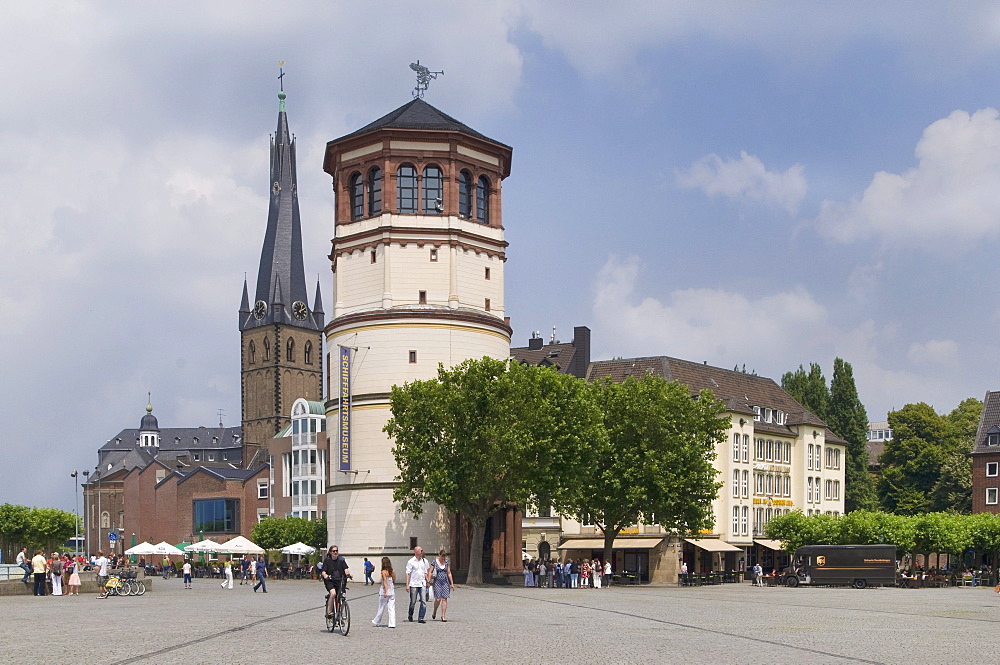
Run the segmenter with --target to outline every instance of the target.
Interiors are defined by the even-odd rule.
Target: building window
[[[785,496],[791,496],[791,476],[785,476],[784,481],[784,492]]]
[[[998,468],[1000,468],[1000,463],[996,462],[988,462],[986,465],[986,477],[994,477],[998,476]]]
[[[377,262],[377,258],[376,251],[371,249],[370,254],[370,262],[371,264],[375,264]]]
[[[739,490],[740,470],[734,470],[732,483],[733,487],[733,497],[736,498],[739,496]]]
[[[820,493],[821,485],[821,479],[817,477],[814,480],[814,498],[816,503],[821,503],[821,491]]]
[[[491,302],[489,298],[485,299],[484,307],[486,311],[490,311],[491,309]]]
[[[998,488],[986,488],[986,505],[996,505],[998,502]]]
[[[754,416],[753,421],[757,422],[761,421],[761,407],[757,406],[754,406],[753,409]]]
[[[270,344],[269,340],[266,336],[264,339],[264,345],[263,360],[266,361],[270,360]]]
[[[192,533],[206,532],[215,533],[235,533],[239,531],[238,507],[239,503],[237,499],[202,499],[193,501],[193,511],[194,515]]]
[[[463,169],[459,175],[459,216],[466,219],[471,218],[472,210],[472,177],[469,171]]]
[[[312,346],[311,341],[307,341],[304,348],[304,362],[307,364],[313,364],[312,359]]]
[[[411,165],[401,165],[397,172],[398,213],[415,213],[417,210],[417,197],[418,193],[416,169]]]
[[[482,224],[488,224],[490,211],[489,203],[490,189],[490,184],[487,176],[480,176],[477,182],[476,211],[477,221]]]
[[[368,171],[368,210],[369,216],[379,215],[382,210],[382,171],[379,167],[374,167]]]
[[[834,481],[833,488],[833,500],[840,500],[840,481]]]
[[[739,533],[739,519],[740,507],[736,505],[733,509],[733,520],[732,533],[735,535]]]
[[[427,298],[426,291],[422,290],[418,292],[418,303],[421,304],[427,304]]]
[[[741,510],[741,532],[744,536],[748,535],[748,506],[743,506]]]
[[[413,364],[417,362],[417,351],[415,350],[410,350],[409,352],[408,350],[409,363]]]
[[[766,444],[766,461],[773,461],[774,457],[773,455],[774,449],[774,443],[772,440],[768,440]]]
[[[733,435],[733,461],[738,462],[740,461],[740,435],[737,433]]]
[[[351,220],[358,220],[362,218],[364,214],[364,194],[362,177],[360,173],[356,172],[350,176],[349,183],[349,198],[351,205]]]
[[[289,362],[294,362],[294,338],[289,338],[286,345],[286,360]]]
[[[1000,445],[1000,433],[991,433],[987,435],[986,446],[995,446]]]
[[[749,434],[743,434],[742,461],[747,463],[749,460],[748,454],[749,444]]]
[[[813,500],[813,481],[812,477],[807,477],[807,496],[806,501],[811,504]]]
[[[251,340],[249,346],[248,350],[249,360],[249,364],[254,364],[256,360],[256,351],[255,344],[253,340]]]
[[[213,452],[209,452],[208,451],[207,456],[208,461],[215,461],[215,453]]]
[[[193,461],[197,462],[201,460],[201,458],[200,453],[196,452],[192,454]]]
[[[438,260],[438,251],[436,248],[432,248],[431,250],[430,248],[430,261],[433,262],[437,262]]]
[[[224,461],[228,461],[228,453],[223,452],[222,455],[222,460]]]
[[[423,172],[423,181],[422,185],[423,195],[423,212],[426,214],[440,214],[443,210],[442,206],[443,198],[443,182],[441,168],[435,165],[428,165]]]
[[[816,445],[814,463],[814,467],[817,471],[821,469],[822,447],[821,445]]]
[[[259,480],[257,486],[257,499],[267,499],[269,496],[269,490],[268,481],[264,480]]]
[[[742,474],[741,486],[742,494],[743,498],[749,498],[749,471],[743,469]]]
[[[490,280],[491,278],[491,272],[489,267],[485,267],[485,280]]]

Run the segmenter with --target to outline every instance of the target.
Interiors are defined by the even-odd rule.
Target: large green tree
[[[947,415],[941,415],[926,403],[910,404],[888,414],[890,425],[894,432],[880,459],[882,467],[878,483],[879,497],[885,509],[901,514],[915,515],[927,512],[968,512],[971,508],[971,470],[967,455],[971,451],[982,403],[974,398],[968,398]]]
[[[264,549],[278,549],[299,542],[321,549],[326,543],[327,535],[326,530],[327,524],[325,518],[320,520],[309,520],[297,517],[288,517],[280,518],[268,517],[255,524],[251,532],[251,540]]]
[[[4,560],[11,561],[20,547],[39,548],[49,552],[59,549],[75,533],[79,523],[76,514],[53,508],[28,507],[14,504],[2,504],[0,508],[0,544]]]
[[[554,497],[579,468],[592,463],[586,452],[593,446],[601,446],[606,436],[598,406],[586,381],[545,368],[485,357],[478,360],[468,360],[449,370],[439,366],[437,378],[392,387],[391,417],[384,429],[394,440],[393,454],[399,470],[394,497],[403,509],[418,517],[431,501],[463,516],[471,525],[468,583],[481,583],[483,542],[487,522],[494,513],[510,505],[537,503],[537,497]],[[566,457],[571,451],[581,455],[587,464]]]
[[[825,422],[827,418],[830,400],[830,393],[820,365],[816,363],[811,363],[807,372],[801,364],[798,369],[793,372],[786,372],[781,379],[781,386],[787,392],[798,402]]]
[[[712,525],[711,503],[722,483],[715,481],[715,445],[725,437],[730,419],[720,416],[724,406],[707,390],[693,400],[687,387],[652,374],[640,378],[630,377],[620,384],[605,380],[592,385],[591,390],[600,406],[607,435],[590,442],[580,453],[586,463],[575,465],[575,476],[556,495],[556,503],[564,513],[594,523],[604,534],[604,560],[610,560],[614,540],[624,528],[645,520],[682,533],[696,532]]]
[[[862,509],[871,511],[877,507],[877,499],[869,469],[869,458],[867,450],[868,417],[865,409],[858,396],[851,364],[840,358],[836,358],[831,382],[829,409],[825,419],[831,430],[847,441],[845,465],[845,512]]]

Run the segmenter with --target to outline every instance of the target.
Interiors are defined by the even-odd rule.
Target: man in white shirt
[[[99,598],[105,598],[107,595],[106,585],[108,578],[108,560],[104,555],[103,551],[98,551],[98,556],[94,563],[97,568],[97,580],[100,591]]]
[[[414,549],[414,556],[406,563],[406,586],[409,596],[408,621],[412,623],[415,603],[419,601],[418,623],[425,623],[426,605],[426,580],[429,568],[429,564],[423,555],[423,549],[417,545]]]
[[[16,558],[16,565],[24,570],[24,575],[21,582],[28,583],[33,573],[26,554],[27,550],[26,546],[21,548]]]

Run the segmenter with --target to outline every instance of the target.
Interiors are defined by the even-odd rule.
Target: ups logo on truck
[[[819,566],[825,566],[826,562],[826,557],[821,555],[816,557],[816,565]]]

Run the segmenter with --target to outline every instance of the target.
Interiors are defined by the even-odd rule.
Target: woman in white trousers
[[[379,591],[379,604],[377,613],[372,622],[374,626],[378,627],[381,623],[384,614],[387,614],[387,624],[389,628],[396,628],[395,609],[394,573],[390,559],[387,557],[383,557],[381,563],[381,585]]]
[[[220,586],[225,589],[228,583],[228,589],[233,589],[233,579],[232,564],[232,560],[225,562],[223,565],[225,580]]]

